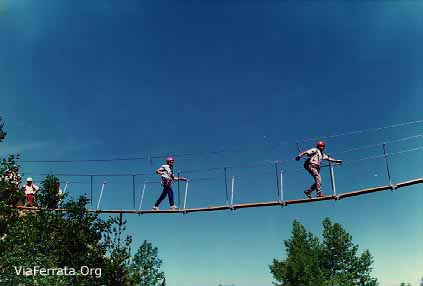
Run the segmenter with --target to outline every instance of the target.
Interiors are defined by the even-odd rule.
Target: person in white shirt
[[[312,148],[301,153],[295,158],[297,161],[301,159],[301,157],[306,156],[308,157],[304,164],[304,168],[308,171],[315,181],[313,185],[308,189],[304,191],[305,195],[309,198],[312,198],[311,193],[315,190],[317,194],[317,197],[324,197],[321,191],[321,184],[322,180],[320,174],[320,164],[321,160],[325,160],[339,164],[342,164],[342,160],[339,160],[332,158],[324,153],[323,152],[326,146],[325,142],[320,141],[316,143],[316,148]]]
[[[26,185],[24,187],[24,193],[27,199],[27,205],[32,206],[34,206],[33,205],[35,201],[35,196],[39,189],[39,187],[34,184],[32,178],[30,177],[28,177],[26,181]]]
[[[175,181],[187,181],[187,179],[182,177],[176,177],[173,172],[173,166],[175,161],[173,157],[168,157],[166,160],[166,164],[163,165],[158,169],[155,172],[161,176],[161,185],[163,186],[163,190],[162,193],[156,202],[153,208],[153,210],[159,210],[159,206],[160,204],[165,198],[167,196],[169,197],[169,201],[171,209],[173,209],[173,210],[177,208],[174,204],[174,200],[173,191],[171,186],[174,180]]]

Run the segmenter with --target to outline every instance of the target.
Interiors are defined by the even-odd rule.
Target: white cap
[[[31,177],[29,177],[25,180],[28,182],[32,182],[33,181]]]

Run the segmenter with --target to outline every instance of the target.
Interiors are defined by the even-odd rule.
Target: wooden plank
[[[299,204],[315,202],[322,201],[330,200],[334,200],[336,198],[332,196],[327,196],[323,197],[315,198],[308,199],[310,198],[304,199],[289,200],[285,202],[287,206],[288,205]]]
[[[90,212],[99,213],[114,213],[121,214],[119,213],[134,214],[151,214],[155,213],[160,214],[168,214],[181,213],[181,211],[177,210],[89,210]]]
[[[271,202],[267,202],[251,203],[237,204],[233,206],[235,210],[236,209],[249,208],[261,207],[274,206],[281,205],[283,204],[279,201],[269,201]]]
[[[367,189],[354,191],[338,195],[338,199],[340,200],[346,198],[360,195],[372,193],[382,191],[389,190],[392,188],[389,186],[382,186],[378,187],[372,188]]]
[[[399,183],[396,184],[396,185],[398,188],[405,187],[412,185],[423,183],[423,178],[420,178],[412,180]]]
[[[197,208],[185,209],[185,213],[200,212],[218,211],[225,210],[229,210],[232,208],[229,206],[224,205],[226,206],[211,206],[204,208]],[[184,212],[183,210],[182,212]]]
[[[133,214],[142,214],[155,213],[159,213],[163,214],[166,213],[170,214],[175,213],[183,213],[183,211],[181,210],[98,210],[86,209],[85,212],[92,213],[103,213],[118,214],[122,213]],[[25,210],[40,211],[41,209],[36,207],[16,206],[17,209]],[[61,209],[55,209],[51,211],[55,211],[60,212],[66,212],[70,210],[66,209],[63,209],[59,208]]]
[[[390,190],[392,189],[392,187],[388,185],[384,186],[380,186],[372,188],[365,189],[363,190],[359,190],[341,194],[338,197],[338,199],[341,199],[360,195],[372,193],[381,191]],[[417,184],[419,184],[423,183],[423,178],[419,178],[412,180],[403,182],[393,185],[394,189],[397,189]]]

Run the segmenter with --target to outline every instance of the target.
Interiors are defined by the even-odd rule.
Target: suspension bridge
[[[309,199],[283,200],[251,203],[214,206],[199,208],[187,208],[172,210],[111,210],[87,209],[86,212],[113,214],[170,214],[204,212],[230,210],[234,210],[248,208],[268,207],[275,206],[284,206],[307,203],[313,203],[321,201],[334,200],[339,200],[356,196],[389,190],[395,190],[414,185],[423,183],[423,178],[419,178],[417,179],[401,182],[394,185],[388,185],[353,191],[341,194]],[[31,210],[36,211],[40,208],[34,207],[17,206],[18,209],[25,210]],[[54,211],[66,211],[68,210],[59,208]]]
[[[143,209],[143,202],[147,185],[152,182],[144,182],[138,210],[136,207],[136,195],[135,178],[138,176],[148,176],[148,173],[116,174],[55,174],[56,176],[79,177],[90,177],[90,188],[91,208],[86,210],[87,212],[111,214],[185,214],[197,212],[207,212],[214,211],[235,210],[249,208],[280,206],[284,207],[289,205],[313,203],[330,200],[339,200],[388,190],[392,191],[411,186],[423,183],[423,178],[421,177],[411,180],[394,183],[392,179],[389,158],[396,155],[423,150],[423,146],[399,151],[391,153],[387,153],[387,145],[394,143],[423,138],[423,134],[418,134],[412,136],[404,137],[397,139],[369,145],[365,145],[342,151],[333,154],[344,154],[350,152],[354,152],[377,147],[381,147],[382,154],[347,161],[346,164],[352,164],[355,162],[378,159],[380,158],[384,160],[386,170],[387,184],[338,194],[336,188],[334,167],[337,165],[332,163],[321,167],[329,169],[332,194],[324,197],[286,200],[284,198],[284,177],[287,173],[281,168],[281,164],[287,162],[287,160],[270,161],[251,163],[238,166],[227,166],[193,170],[185,170],[178,173],[178,177],[182,174],[190,174],[200,172],[223,170],[226,199],[226,204],[205,207],[187,208],[187,200],[189,196],[189,183],[194,180],[206,180],[210,178],[194,179],[185,183],[185,190],[183,196],[183,204],[179,201],[180,209],[160,210],[151,210]],[[277,199],[272,201],[268,201],[245,203],[234,203],[234,199],[236,191],[236,176],[228,177],[228,170],[232,168],[247,168],[269,164],[274,166],[274,173],[276,184]],[[103,194],[105,190],[106,182],[103,182],[96,207],[94,206],[93,195],[93,177],[127,177],[132,178],[132,193],[133,209],[101,209],[100,207]],[[20,162],[35,163],[66,163],[89,162],[106,162],[140,160],[147,160],[152,166],[152,160],[166,157],[168,155],[160,155],[158,156],[130,157],[120,158],[92,159],[68,160],[29,160]],[[301,151],[300,143],[322,139],[333,139],[339,137],[378,131],[421,123],[423,123],[423,120],[420,120],[376,128],[342,133],[316,138],[312,138],[295,141],[298,151]],[[209,154],[215,154],[228,151],[217,150],[208,152],[179,154],[173,155],[182,157]],[[37,211],[37,207],[18,206],[19,209]],[[63,208],[59,208],[54,211],[68,211]],[[66,192],[69,182],[66,182],[64,190]],[[179,183],[178,181],[178,198],[179,196]]]

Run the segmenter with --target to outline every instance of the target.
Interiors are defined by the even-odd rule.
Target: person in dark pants
[[[174,199],[173,192],[171,185],[172,185],[173,181],[189,181],[185,178],[181,177],[176,177],[173,172],[173,168],[174,164],[175,161],[173,157],[168,157],[166,160],[166,164],[163,165],[158,169],[155,172],[161,176],[161,185],[163,186],[163,190],[162,193],[156,202],[153,208],[153,210],[159,210],[159,206],[162,201],[168,196],[169,198],[169,203],[172,210],[174,210],[177,208],[174,203]]]
[[[315,190],[317,194],[317,197],[324,197],[321,191],[321,187],[320,164],[321,160],[325,160],[339,164],[342,164],[342,160],[338,160],[330,157],[323,152],[326,146],[325,142],[320,141],[316,143],[316,148],[312,148],[300,153],[295,159],[298,161],[301,157],[306,156],[308,157],[304,164],[304,168],[308,171],[315,181],[313,185],[308,189],[304,191],[305,195],[309,198],[312,198],[311,193]]]

